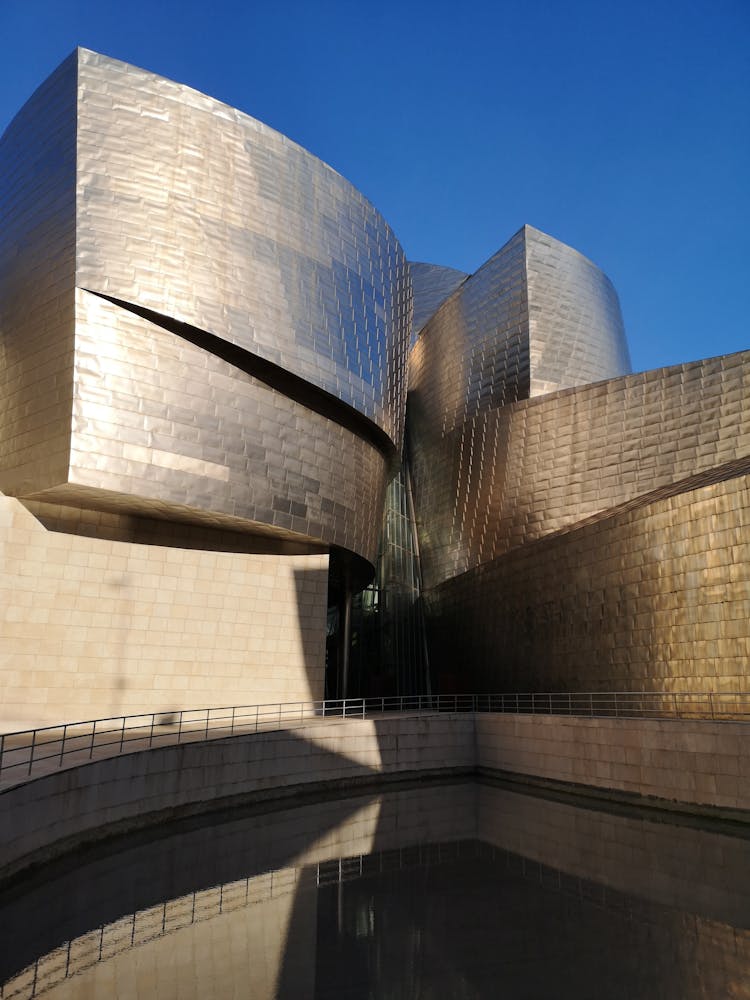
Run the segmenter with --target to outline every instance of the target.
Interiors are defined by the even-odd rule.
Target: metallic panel
[[[750,477],[741,476],[634,508],[520,548],[444,583],[428,595],[431,659],[444,681],[459,671],[462,688],[480,691],[513,690],[533,691],[598,690],[750,691],[747,668],[750,644]]]
[[[4,177],[0,247],[3,281],[3,375],[1,488],[36,502],[63,504],[334,545],[373,561],[388,470],[401,445],[405,399],[405,369],[411,323],[411,285],[404,253],[383,218],[347,181],[296,144],[251,118],[188,88],[83,49],[75,52],[22,111],[0,143]],[[240,368],[216,345],[238,347],[255,362]]]
[[[529,310],[529,345],[531,376],[530,395],[535,396],[560,389],[580,385],[629,373],[631,366],[618,297],[609,279],[589,260],[572,248],[530,226],[524,226]]]
[[[339,545],[372,561],[376,553],[378,521],[387,477],[387,461],[377,449],[341,426],[291,400],[224,361],[97,296],[78,289],[73,420],[68,486],[59,495],[61,502],[103,506],[86,488],[122,495],[127,510],[143,514],[193,511],[195,520],[220,526],[230,524],[218,514]]]
[[[409,366],[409,396],[410,418],[414,415],[423,423],[443,434],[448,433],[479,411],[526,397],[529,393],[528,310],[525,274],[525,241],[522,229],[499,252],[447,299],[425,326],[411,352]]]
[[[413,313],[412,336],[414,338],[439,307],[466,279],[469,275],[458,270],[442,266],[410,261],[409,266],[413,292]]]
[[[607,277],[580,253],[531,227],[524,226],[486,263],[449,297],[426,324],[410,355],[409,384],[409,406],[424,422],[446,434],[479,412],[550,391],[624,375],[631,369],[617,295]]]
[[[22,491],[32,485],[49,485],[65,477],[68,461],[73,384],[75,225],[75,187],[76,59],[71,57],[37,90],[0,138],[0,462],[2,491]]]
[[[405,357],[411,325],[411,294],[406,259],[394,234],[374,207],[339,174],[284,136],[248,116],[187,87],[89,51],[79,50],[77,237],[77,285],[157,311],[229,341],[309,381],[369,417],[400,447],[405,401]]]
[[[410,447],[425,587],[429,587],[523,545],[659,491],[676,492],[690,488],[700,476],[719,479],[738,474],[750,454],[750,353],[740,353],[578,387],[478,414],[447,435],[410,416]]]

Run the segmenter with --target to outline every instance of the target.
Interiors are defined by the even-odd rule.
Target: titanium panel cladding
[[[121,495],[131,510],[146,515],[170,513],[222,527],[225,518],[269,526],[281,534],[292,533],[347,548],[372,562],[377,552],[377,528],[386,482],[387,462],[379,450],[336,422],[310,410],[222,360],[143,319],[83,290],[77,291],[76,378],[69,482],[57,499],[102,507],[108,502],[91,497],[90,490]],[[53,499],[49,491],[38,499]]]
[[[448,433],[478,412],[527,397],[529,392],[528,315],[524,234],[522,229],[489,261],[448,298],[424,327],[410,355],[409,380],[410,419],[415,416],[428,433]]]
[[[461,663],[463,688],[480,691],[603,691],[750,692],[747,664],[750,653],[750,493],[747,474],[649,503],[517,549],[449,581],[429,593],[428,603],[432,656],[437,673],[453,674]]]
[[[409,262],[413,293],[413,336],[414,338],[439,307],[466,279],[469,275],[455,269],[425,263]]]
[[[405,402],[405,364],[411,325],[411,293],[406,258],[391,229],[370,203],[338,173],[290,140],[248,116],[187,87],[86,50],[79,50],[77,277],[79,287],[143,307],[215,335],[311,383],[370,418],[400,448]]]
[[[344,548],[372,561],[389,467],[401,446],[405,400],[405,368],[411,324],[411,284],[403,251],[381,216],[345,179],[294,143],[248,116],[188,88],[80,48],[38,91],[2,139],[4,229],[0,235],[3,290],[2,488],[30,499],[299,538]]]
[[[60,481],[67,473],[73,386],[73,324],[75,252],[75,186],[76,58],[71,57],[37,90],[0,138],[0,490],[11,492]]]
[[[612,284],[599,268],[577,251],[532,227],[525,226],[525,234],[529,319],[529,345],[531,376],[530,396],[536,396],[560,389],[616,377],[631,372],[631,366],[618,297]]]
[[[526,544],[659,491],[690,489],[700,477],[727,478],[750,459],[750,353],[741,353],[583,386],[481,413],[447,436],[410,434],[413,478],[425,584],[429,587]]]

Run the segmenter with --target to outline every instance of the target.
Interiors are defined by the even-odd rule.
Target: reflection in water
[[[5,1000],[155,997],[166,998],[458,998],[750,998],[750,842],[742,837],[608,813],[476,782],[403,788],[383,795],[322,802],[266,814],[225,813],[121,840],[47,867],[23,884],[0,894],[0,997]]]

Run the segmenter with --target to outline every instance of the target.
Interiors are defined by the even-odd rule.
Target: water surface
[[[635,814],[617,814],[476,782],[408,786],[385,794],[315,802],[271,812],[233,811],[162,827],[75,853],[0,892],[0,998],[202,998],[521,998],[750,998],[750,841],[732,832],[678,825]]]

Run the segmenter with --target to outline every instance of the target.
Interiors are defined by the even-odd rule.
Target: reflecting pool
[[[750,840],[733,830],[680,825],[629,812],[614,813],[487,783],[467,782],[403,786],[383,794],[311,802],[264,812],[247,808],[176,823],[107,842],[52,863],[0,891],[0,998],[27,998],[277,998],[613,998],[750,998]]]

